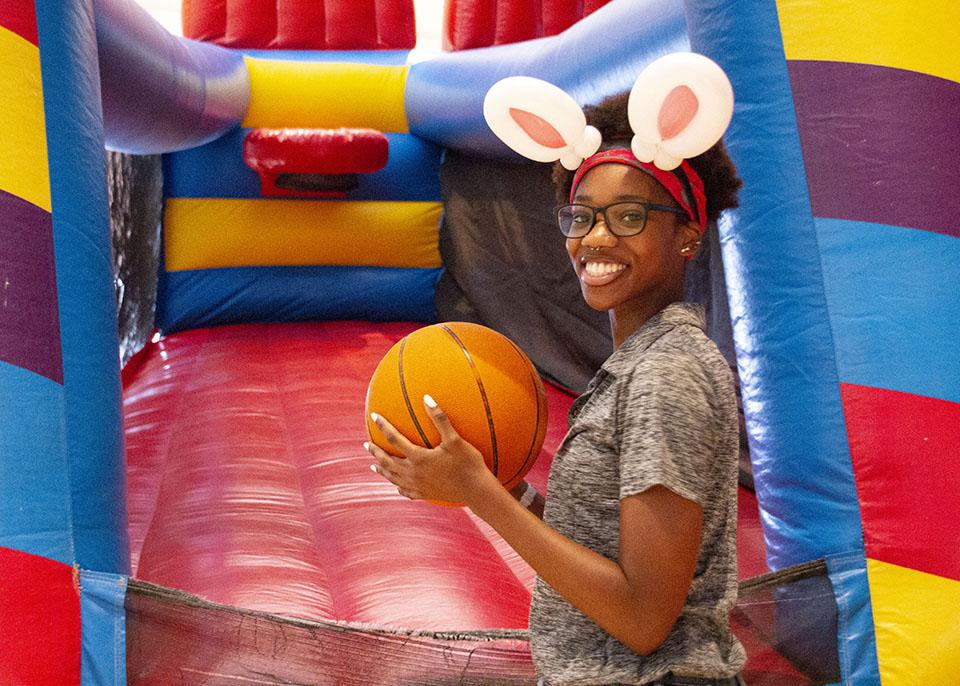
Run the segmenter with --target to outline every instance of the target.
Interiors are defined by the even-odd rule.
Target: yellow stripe
[[[850,62],[890,67],[923,73],[960,82],[960,3],[950,0],[778,0],[777,4],[786,58],[792,60],[817,60]]]
[[[170,271],[223,267],[250,266],[364,265],[404,267],[439,267],[438,227],[442,206],[436,202],[331,201],[236,199],[168,199],[164,212],[164,237],[166,268]]]
[[[246,60],[251,82],[251,102],[242,126],[253,128],[371,128],[390,133],[408,131],[404,102],[405,86],[408,67],[344,63],[302,62],[254,58],[247,56]]]
[[[882,686],[955,686],[960,670],[960,622],[957,617],[960,606],[960,582],[868,558],[867,565]]]
[[[0,124],[0,189],[24,199],[46,210],[51,211],[48,161],[39,48],[6,28],[0,28]]]

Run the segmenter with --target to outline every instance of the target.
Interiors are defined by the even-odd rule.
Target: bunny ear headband
[[[704,152],[720,139],[730,122],[733,108],[733,90],[723,70],[710,59],[696,53],[673,53],[653,61],[637,77],[628,99],[628,119],[634,135],[629,148],[614,148],[600,152],[601,134],[595,127],[587,125],[584,113],[572,97],[556,86],[536,78],[520,76],[508,77],[497,82],[487,92],[483,107],[484,116],[493,133],[513,150],[530,159],[542,162],[560,161],[564,168],[575,172],[570,199],[584,174],[598,164],[615,162],[643,169],[663,185],[702,231],[706,225],[706,204],[702,181],[686,160]]]

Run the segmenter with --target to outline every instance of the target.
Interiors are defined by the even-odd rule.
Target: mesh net
[[[346,686],[354,684],[497,685],[536,684],[525,631],[512,630],[447,633],[390,630],[287,618],[212,604],[193,596],[131,579],[126,600],[128,683],[147,685],[209,685],[308,684],[320,686]]]
[[[837,606],[824,561],[818,561],[797,566],[741,582],[738,602],[731,615],[731,626],[747,650],[749,660],[742,675],[749,686],[800,686],[837,683],[841,680],[837,647]]]
[[[201,684],[215,686],[300,684],[349,686],[353,684],[494,685],[537,684],[525,630],[494,630],[453,633],[407,631],[288,618],[210,603],[197,597],[132,579],[126,597],[128,682],[133,685]],[[824,563],[814,562],[742,582],[740,599],[731,617],[733,629],[748,650],[749,660],[742,674],[748,686],[798,686],[834,684],[840,680],[836,640],[836,604]]]

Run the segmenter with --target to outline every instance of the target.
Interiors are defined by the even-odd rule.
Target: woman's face
[[[698,240],[697,228],[678,215],[667,212],[653,210],[648,213],[644,230],[635,236],[619,237],[610,232],[602,216],[598,214],[594,225],[585,237],[566,239],[566,247],[586,301],[593,308],[599,310],[614,310],[639,306],[646,310],[657,311],[682,296],[685,257],[680,254],[681,248]],[[615,202],[644,201],[671,206],[677,206],[668,192],[653,178],[639,169],[624,164],[609,163],[599,165],[586,173],[576,191],[573,202],[601,208]]]

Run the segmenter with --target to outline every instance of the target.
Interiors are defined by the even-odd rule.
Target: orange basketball
[[[367,428],[372,441],[390,453],[390,444],[369,418],[372,411],[381,414],[411,442],[427,447],[437,446],[441,438],[423,405],[423,395],[430,394],[449,418],[456,431],[483,454],[487,466],[509,490],[517,485],[531,468],[541,449],[547,425],[547,407],[544,389],[535,368],[521,349],[506,337],[489,328],[474,323],[448,322],[424,327],[407,335],[388,351],[377,367],[369,383],[366,399]]]

